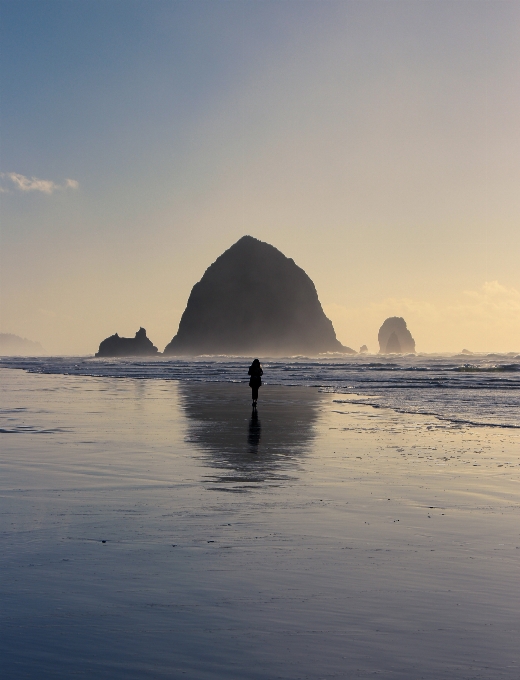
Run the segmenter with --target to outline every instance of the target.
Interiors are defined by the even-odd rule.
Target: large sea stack
[[[326,352],[355,352],[338,341],[331,321],[324,314],[314,284],[304,271],[274,247],[249,236],[244,236],[223,254],[208,268],[199,282],[193,287],[176,335],[163,351],[168,355],[194,355],[209,354],[283,356],[300,354],[311,355]]]
[[[379,352],[382,354],[403,353],[415,353],[415,342],[410,332],[407,327],[405,320],[401,317],[390,317],[385,320],[378,333],[378,339],[380,348]]]
[[[145,329],[141,327],[136,333],[134,338],[130,338],[120,337],[117,333],[107,338],[100,343],[99,350],[95,356],[100,357],[144,356],[152,356],[158,353],[158,349],[153,344],[147,337]]]

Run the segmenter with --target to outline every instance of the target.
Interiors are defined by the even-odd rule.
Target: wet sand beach
[[[6,678],[225,678],[250,679],[395,678],[401,680],[518,679],[520,671],[520,500],[520,430],[512,428],[476,427],[343,402],[340,395],[304,387],[262,386],[256,418],[250,410],[250,389],[244,385],[33,374],[3,368],[0,474],[1,568],[0,655]]]

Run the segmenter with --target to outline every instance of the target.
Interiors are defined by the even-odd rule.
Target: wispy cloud
[[[47,180],[34,177],[28,177],[18,173],[11,172],[0,173],[1,184],[0,185],[0,190],[3,194],[9,192],[9,188],[13,188],[18,191],[25,192],[30,192],[35,191],[50,195],[56,191],[60,191],[68,189],[78,189],[79,184],[75,179],[66,178],[63,184],[58,184],[51,180]]]

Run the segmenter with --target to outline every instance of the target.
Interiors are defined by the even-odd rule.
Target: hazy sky
[[[249,1],[1,0],[1,330],[39,341],[51,352],[92,353],[109,334],[132,335],[142,324],[161,351],[175,333],[192,286],[217,256],[246,233],[279,247],[309,273],[340,340],[356,349],[365,343],[375,351],[378,327],[388,315],[404,315],[421,351],[520,351],[520,1],[481,1]]]

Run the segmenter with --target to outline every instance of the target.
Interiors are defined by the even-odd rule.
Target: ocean
[[[265,385],[306,386],[338,394],[337,402],[369,405],[374,408],[388,408],[404,413],[432,415],[440,420],[471,425],[520,428],[520,355],[512,354],[436,355],[424,354],[400,356],[359,355],[311,358],[293,357],[282,359],[262,358]],[[123,358],[119,359],[98,359],[90,357],[1,358],[0,367],[22,369],[32,373],[72,375],[119,378],[172,380],[192,382],[212,382],[247,383],[248,358],[223,356],[188,359],[173,359],[162,357],[150,359]]]

